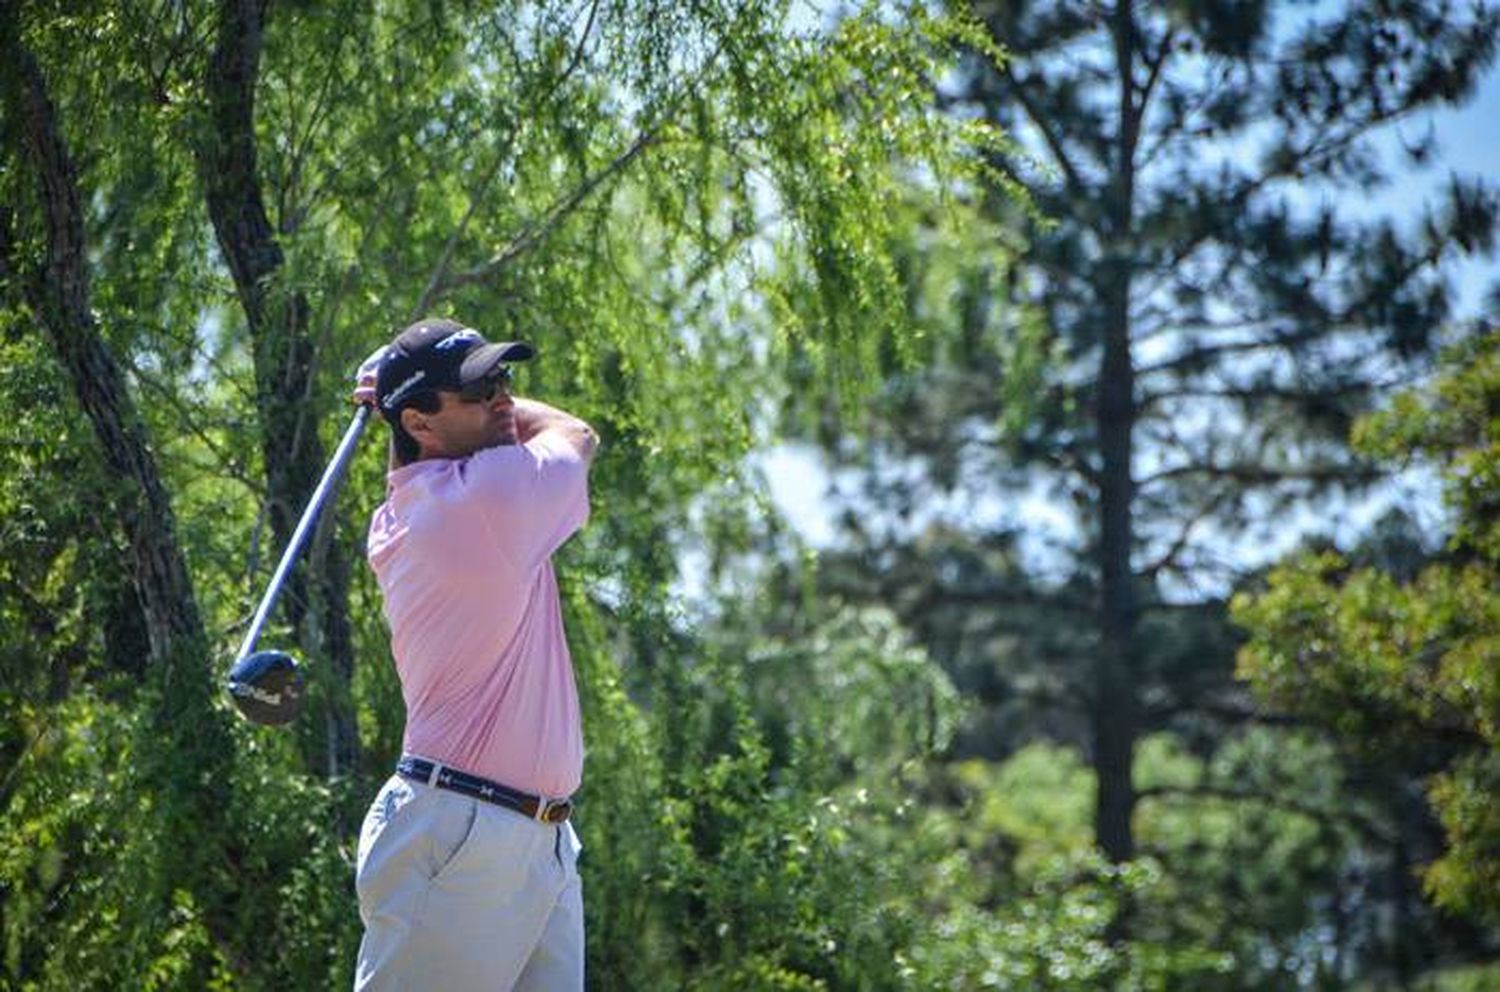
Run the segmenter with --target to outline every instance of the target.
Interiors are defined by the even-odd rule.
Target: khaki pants
[[[536,990],[582,990],[584,970],[583,915],[577,861],[580,845],[571,826],[544,824],[498,806],[393,775],[376,798],[365,819],[359,843],[356,885],[365,933],[360,947],[354,986],[357,992]]]

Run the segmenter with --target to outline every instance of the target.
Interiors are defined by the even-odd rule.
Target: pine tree
[[[1494,247],[1498,197],[1485,181],[1454,177],[1418,225],[1360,218],[1350,200],[1375,195],[1406,166],[1432,158],[1435,148],[1421,141],[1393,165],[1380,145],[1403,123],[1464,99],[1493,58],[1500,16],[1486,7],[1378,2],[1305,12],[1295,5],[977,2],[972,9],[994,45],[938,87],[954,111],[1002,125],[1021,148],[997,153],[992,164],[1026,191],[1035,210],[1017,277],[999,284],[976,267],[956,330],[932,350],[933,368],[911,375],[881,401],[892,427],[879,428],[871,493],[894,516],[923,514],[922,502],[986,479],[1013,502],[1042,488],[1069,525],[1018,519],[980,538],[982,553],[933,531],[930,552],[871,536],[867,544],[929,571],[916,620],[948,608],[993,606],[992,632],[1040,632],[1059,662],[988,676],[997,699],[1029,680],[1047,706],[1076,699],[1097,784],[1097,843],[1116,862],[1135,854],[1133,756],[1140,736],[1191,711],[1234,710],[1223,697],[1232,661],[1222,602],[1235,581],[1301,524],[1380,476],[1344,444],[1350,422],[1374,397],[1426,368],[1452,304],[1443,263]],[[1047,580],[1030,579],[1021,536],[1047,544]],[[910,457],[929,468],[921,484],[889,468]],[[995,209],[1013,216],[1012,198]]]

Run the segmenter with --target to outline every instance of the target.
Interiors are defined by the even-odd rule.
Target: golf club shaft
[[[280,592],[286,578],[317,521],[323,504],[337,488],[344,469],[370,416],[370,406],[362,405],[357,411],[308,503],[265,592],[236,658],[243,658],[251,652]]]

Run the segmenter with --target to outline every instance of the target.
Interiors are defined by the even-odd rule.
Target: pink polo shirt
[[[563,439],[543,433],[525,444],[486,449],[462,460],[422,460],[388,474],[388,499],[373,514],[366,553],[380,585],[407,711],[404,750],[545,797],[564,797],[580,784],[583,753],[579,706],[550,555],[588,519],[587,464]]]

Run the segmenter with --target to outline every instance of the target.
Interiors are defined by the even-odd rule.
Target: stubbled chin
[[[502,445],[513,445],[518,443],[518,437],[517,426],[513,416],[504,416],[500,422],[497,432],[499,438],[498,443]]]

